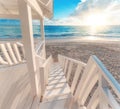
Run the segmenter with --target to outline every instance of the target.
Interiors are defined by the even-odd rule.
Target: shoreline
[[[100,43],[120,43],[120,38],[102,38],[90,37],[86,37],[84,38],[72,38],[66,39],[68,38],[64,38],[56,39],[58,38],[54,39],[53,38],[51,39],[45,39],[46,43],[54,43],[55,42],[60,43],[63,42],[61,43],[72,42],[76,42],[76,43],[80,42],[84,42],[87,43],[85,42],[91,43],[89,42]],[[3,42],[8,42],[6,41],[13,42],[18,41],[22,41],[22,38],[18,38],[17,40],[17,38],[13,39],[11,38],[7,38],[9,39],[0,39],[0,43]],[[40,40],[40,38],[34,38],[34,40],[35,42]]]

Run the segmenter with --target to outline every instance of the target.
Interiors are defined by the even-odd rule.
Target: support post
[[[35,78],[36,66],[35,57],[34,44],[33,33],[32,22],[31,7],[23,0],[18,0],[20,17],[21,22],[22,36],[24,46],[27,63],[28,71],[30,77],[31,83],[31,90],[34,97],[36,94],[36,89]]]
[[[44,27],[44,19],[40,19],[40,23],[41,35],[41,39],[44,40],[45,40]]]
[[[41,35],[41,40],[44,41],[43,50],[43,54],[44,56],[42,57],[46,59],[46,54],[45,43],[45,39],[44,26],[44,19],[40,19],[40,23]]]

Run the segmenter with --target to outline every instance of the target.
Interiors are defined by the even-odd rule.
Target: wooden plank
[[[68,66],[68,62],[70,61],[66,60],[65,62],[64,71],[65,76],[66,75]]]
[[[43,96],[46,86],[45,77],[45,71],[43,70],[45,70],[42,66],[40,69],[40,75],[41,87],[41,96]]]
[[[86,91],[87,88],[91,89],[92,88],[88,86],[90,85],[93,86],[96,82],[98,79],[98,75],[95,74],[97,73],[96,66],[94,66],[93,64],[92,69],[90,69],[88,77],[87,75],[85,79],[85,75],[83,75],[83,78],[82,78],[80,82],[82,81],[82,79],[84,79],[83,83],[81,83],[85,85],[82,85],[80,91],[78,99],[82,99],[83,95]],[[85,96],[89,93],[90,90],[88,90]],[[91,81],[93,84],[90,84]],[[96,78],[93,78],[94,77]]]
[[[17,44],[15,42],[13,45],[14,51],[16,55],[18,61],[21,62],[22,61],[19,50],[18,49]]]
[[[4,44],[0,44],[1,51],[2,51],[4,55],[6,60],[7,60],[8,64],[11,65],[13,64],[11,58],[10,57]]]
[[[117,109],[120,108],[120,104],[118,103],[113,95],[110,90],[111,89],[105,88],[104,87],[104,91],[105,93],[107,98],[110,105],[113,109]]]
[[[11,57],[14,63],[17,64],[18,62],[16,58],[13,50],[10,43],[6,43],[6,46]]]
[[[49,56],[49,57],[42,66],[44,69],[45,82],[46,85],[48,82],[48,75],[50,74],[48,74],[50,71],[51,66],[52,62],[52,56]]]
[[[32,15],[30,6],[27,4],[22,0],[18,0],[19,9],[21,24],[22,33],[23,37],[22,36],[23,40],[23,41],[25,52],[28,69],[29,75],[31,79],[32,94],[35,96],[37,91],[36,92],[35,77],[36,66],[37,68],[36,63],[35,57],[34,42],[33,35],[32,20]]]
[[[52,72],[52,75],[49,75],[49,79],[48,84],[46,88],[45,93],[43,99],[45,101],[58,100],[66,98],[71,95],[70,88],[66,82],[66,80],[65,76],[55,75],[58,74],[60,74],[64,72],[62,70],[58,70],[62,68],[60,67],[58,67],[58,64],[54,64],[54,66],[51,66],[54,68],[50,68],[54,71],[50,71]],[[56,68],[55,66],[57,66],[57,70],[57,74],[56,71],[56,70],[53,69]]]
[[[86,65],[86,64],[82,62],[68,57],[61,55],[58,56],[61,57],[71,61],[75,63],[82,64],[82,65]]]
[[[68,83],[69,81],[69,80],[71,73],[73,65],[73,62],[70,61],[69,63],[67,76],[66,77]]]
[[[9,19],[19,19],[19,15],[13,14],[0,14],[0,18]]]
[[[79,78],[80,73],[81,75],[81,71],[83,67],[83,65],[82,67],[79,63],[77,66],[77,67],[73,80],[73,81],[71,85],[71,91],[73,94],[78,80]]]
[[[46,86],[48,83],[48,74],[50,71],[50,69],[52,61],[52,56],[49,56],[49,57],[40,68],[40,73],[41,87],[41,95],[43,96]]]
[[[49,102],[44,102],[40,103],[40,109],[66,109],[68,108],[64,105],[69,101],[70,98],[71,100],[71,96],[68,96],[68,98],[61,99],[57,100],[47,101]],[[78,108],[74,108],[72,109],[76,109]]]
[[[89,84],[89,79],[95,70],[96,66],[91,59],[92,58],[90,58],[86,66],[82,77],[80,82],[79,82],[78,86],[76,90],[74,100],[76,101],[79,97],[83,96],[81,95],[87,84]],[[84,84],[84,85],[83,86],[83,84]]]
[[[43,18],[43,14],[41,9],[38,4],[36,0],[31,0],[33,1],[29,0],[23,0],[26,1],[27,5],[28,3],[30,7],[35,11],[36,11],[36,12],[39,16],[41,20]]]
[[[66,80],[62,75],[60,79],[55,79],[54,81],[54,79],[51,81],[49,81],[49,85],[53,85],[59,83],[59,82],[62,83],[66,83]]]
[[[112,75],[105,67],[101,61],[95,56],[90,57],[93,59],[94,63],[96,63],[97,66],[99,70],[102,75],[112,88],[120,99],[120,85],[115,79]]]
[[[59,83],[61,84],[56,83],[51,85],[50,84],[46,87],[46,91],[56,89],[60,88],[67,84],[67,82],[62,82],[64,83],[60,82]],[[54,79],[55,78],[51,79],[54,80]],[[63,77],[62,76],[62,78],[63,78]]]
[[[3,59],[0,55],[0,64],[6,64],[7,65],[9,63],[4,60]]]
[[[44,33],[45,35],[44,30],[44,20],[42,19],[41,18],[40,23],[41,35],[41,39],[44,40],[45,40],[45,38]]]
[[[56,101],[59,97],[61,98],[65,96],[62,95],[70,95],[70,89],[68,85],[69,84],[65,84],[65,82],[63,86],[58,88],[54,88],[53,90],[49,90],[45,91],[44,97],[44,101],[50,101],[48,100],[54,99],[55,100],[56,98]],[[60,97],[60,96],[61,96],[62,97]]]
[[[30,109],[39,109],[40,105],[40,99],[37,97],[35,97],[31,107]]]
[[[62,63],[62,67],[64,68],[65,64],[65,60],[67,59],[63,58],[61,59]]]
[[[79,97],[79,103],[80,105],[84,105],[84,104],[92,89],[97,82],[98,80],[98,75],[94,73],[91,77],[89,81],[89,82],[88,86],[87,84],[84,91],[83,89],[83,94],[81,91],[81,95],[83,96]]]
[[[30,108],[32,104],[32,102],[34,96],[32,96],[31,92],[30,79],[28,73],[26,64],[21,64],[17,65],[8,67],[1,68],[0,71],[0,90],[1,88],[0,95],[1,99],[0,100],[0,109],[10,109],[8,108],[15,109],[30,109]],[[32,100],[30,100],[31,98]]]
[[[99,88],[96,89],[90,100],[89,104],[87,105],[87,109],[89,108],[89,109],[93,109],[93,107],[95,108],[97,106],[95,106],[96,103],[98,104],[99,102],[98,100],[99,98],[98,97],[100,96],[98,95],[99,94]],[[96,101],[97,101],[97,102]],[[98,103],[97,103],[98,102]]]
[[[16,42],[17,46],[21,48],[24,59],[25,59],[25,54],[24,45],[22,43],[18,42]]]

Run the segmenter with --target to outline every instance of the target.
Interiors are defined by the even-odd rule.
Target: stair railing
[[[52,56],[49,56],[48,58],[40,68],[40,78],[41,84],[40,82],[41,88],[41,95],[42,97],[46,88],[46,86],[48,83],[48,77],[52,63],[53,63]]]
[[[73,104],[77,103],[80,108],[81,109],[119,109],[120,107],[120,85],[114,78],[111,74],[104,66],[100,60],[95,56],[91,56],[86,66],[85,64],[64,56],[59,55],[58,57],[61,64],[63,68],[64,72],[66,76],[67,81],[69,82],[70,79],[69,78],[71,74],[69,73],[73,73],[72,70],[75,70],[74,76],[72,81],[70,85],[71,91],[73,95],[73,97],[70,102],[69,107],[70,109],[73,105]],[[77,67],[74,66],[75,62],[77,65]],[[73,91],[73,87],[74,85],[74,89]],[[77,82],[73,81],[76,80]],[[82,68],[83,70],[80,69]]]
[[[23,62],[24,62],[25,58],[25,54],[23,44],[19,42],[16,42],[12,43],[8,42],[6,43],[1,43],[0,46],[0,64],[3,65],[12,65],[17,64]]]
[[[41,41],[37,46],[35,50],[37,55],[38,55],[43,58],[46,59],[45,44],[45,41]]]

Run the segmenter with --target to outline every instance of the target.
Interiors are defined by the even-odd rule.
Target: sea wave
[[[61,38],[80,38],[90,36],[98,37],[103,38],[116,38],[120,39],[120,26],[111,26],[105,30],[104,28],[104,31],[100,31],[96,33],[94,33],[94,34],[90,32],[89,28],[85,26],[45,26],[45,37],[48,39],[52,38],[56,39]],[[20,38],[22,37],[20,27],[20,25],[11,25],[7,26],[5,25],[1,25],[0,28],[0,39],[9,38]],[[40,30],[40,26],[38,25],[34,26],[33,27],[33,31],[34,31],[33,33],[34,37],[41,37]]]

